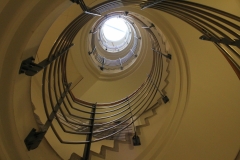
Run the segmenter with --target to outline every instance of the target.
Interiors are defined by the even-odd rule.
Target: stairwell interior
[[[149,109],[133,123],[137,128],[137,132],[141,140],[141,146],[133,146],[131,140],[132,134],[128,135],[127,141],[111,140],[110,139],[92,143],[90,159],[95,160],[105,159],[109,160],[116,159],[162,159],[166,160],[181,159],[235,159],[240,149],[240,101],[239,94],[240,86],[237,72],[233,65],[212,42],[198,39],[203,34],[179,18],[166,12],[169,8],[160,10],[149,8],[142,10],[137,4],[124,5],[125,1],[121,7],[114,8],[103,13],[104,15],[113,12],[122,12],[127,11],[139,18],[147,25],[153,23],[155,27],[150,29],[158,36],[157,38],[167,53],[171,53],[172,59],[163,58],[163,77],[159,87],[171,100],[165,104],[161,101],[161,95],[155,90],[156,96],[149,105]],[[61,144],[50,127],[38,148],[34,150],[28,151],[25,145],[24,140],[32,128],[40,128],[40,123],[44,123],[47,119],[44,111],[42,97],[42,71],[32,77],[18,73],[22,61],[32,56],[35,56],[35,63],[47,58],[52,47],[63,30],[78,16],[83,13],[79,5],[66,0],[54,0],[50,2],[39,0],[32,1],[28,0],[19,1],[3,0],[0,4],[0,56],[0,83],[1,92],[0,100],[1,106],[0,115],[0,159],[69,159],[72,153],[82,156],[84,148],[83,144]],[[66,69],[68,82],[72,82],[71,89],[75,96],[84,101],[101,103],[112,102],[125,98],[139,88],[148,78],[154,59],[151,40],[147,31],[138,26],[141,33],[141,52],[133,65],[122,72],[112,74],[104,73],[93,65],[88,53],[89,32],[91,27],[99,17],[94,17],[79,31],[73,41],[74,45],[69,49]],[[240,4],[238,0],[212,2],[193,0],[189,2],[195,2],[227,12],[238,17],[240,16]],[[60,132],[60,136],[76,141],[85,138]],[[99,5],[103,1],[85,0],[85,4],[90,8]],[[240,21],[225,18],[239,27]],[[232,58],[239,64],[239,56]],[[238,54],[240,53],[239,48],[234,47]],[[239,30],[231,29],[235,32],[239,35]],[[139,0],[139,4],[145,2]]]

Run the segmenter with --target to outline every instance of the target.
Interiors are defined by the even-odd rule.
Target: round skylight
[[[128,32],[128,28],[125,22],[122,18],[112,18],[108,20],[104,23],[103,27],[103,31],[105,38],[109,41],[118,41],[124,38],[124,37],[127,33]]]

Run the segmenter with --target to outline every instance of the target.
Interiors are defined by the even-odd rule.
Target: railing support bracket
[[[44,137],[46,133],[47,132],[36,132],[36,129],[33,128],[25,139],[24,142],[28,150],[29,151],[37,148],[41,142]]]
[[[29,151],[37,148],[41,142],[45,135],[49,127],[51,126],[52,122],[56,116],[56,112],[57,113],[60,106],[63,101],[63,100],[66,96],[70,88],[71,84],[72,83],[70,83],[66,85],[66,88],[64,92],[62,93],[60,98],[54,108],[54,111],[49,115],[48,119],[42,128],[42,131],[36,132],[36,129],[33,128],[25,139],[24,141],[26,146],[28,150]]]
[[[138,146],[141,145],[140,139],[138,135],[137,135],[135,131],[135,134],[132,138],[133,144],[134,146]]]
[[[151,84],[152,82],[152,84],[157,90],[160,94],[164,103],[167,104],[165,103],[169,102],[169,98],[160,91],[158,87],[151,79],[150,75],[147,76],[149,77]]]
[[[70,0],[70,1],[79,5],[80,5],[80,6],[84,13],[96,16],[101,16],[101,14],[89,12],[88,8],[84,2],[83,0]]]
[[[222,38],[218,39],[214,37],[209,37],[205,35],[202,35],[199,39],[213,42],[217,43],[221,43],[226,45],[230,45],[237,46],[239,49],[240,47],[240,40],[238,39],[236,39],[232,41],[226,38]]]
[[[49,59],[47,58],[39,63],[40,64],[37,64],[32,61],[36,60],[32,57],[28,58],[27,59],[22,61],[19,71],[19,74],[23,74],[24,73],[28,76],[33,76],[39,72],[50,64],[60,56],[67,52],[74,44],[71,44],[71,45],[56,55]]]
[[[153,47],[152,49],[153,51],[162,55],[167,58],[171,60],[172,59],[172,55],[168,53],[169,54],[165,54],[159,51],[156,51]]]
[[[145,29],[149,29],[155,27],[155,26],[152,22],[150,26],[144,26],[141,28]]]

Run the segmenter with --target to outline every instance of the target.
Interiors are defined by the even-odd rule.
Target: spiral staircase
[[[0,159],[82,159],[89,159],[96,160],[105,159],[109,160],[116,159],[211,159],[239,159],[240,141],[240,103],[239,94],[240,86],[239,82],[240,74],[239,60],[240,2],[236,0],[212,2],[206,1],[176,1],[172,0],[160,1],[95,1],[91,0],[79,1],[55,0],[49,2],[40,0],[32,1],[27,0],[19,1],[4,0],[0,2],[0,34],[1,64],[0,76],[1,99],[0,122]],[[139,31],[139,37],[131,39],[130,45],[137,51],[127,61],[107,60],[116,67],[108,66],[100,55],[105,51],[96,44],[98,40],[94,40],[94,25],[102,18],[107,18],[116,14],[129,20]],[[26,138],[34,127],[38,133],[44,133],[39,146],[26,146]],[[131,55],[133,48],[129,47],[115,55],[107,53],[103,54],[113,59],[123,55]],[[140,137],[141,145],[134,146],[132,138],[135,134]],[[25,67],[28,62],[32,65],[30,69]]]

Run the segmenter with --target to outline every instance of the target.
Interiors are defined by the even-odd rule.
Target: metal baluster
[[[49,115],[48,119],[42,128],[42,130],[38,132],[35,131],[37,130],[33,128],[25,139],[24,141],[26,146],[29,151],[37,148],[41,142],[50,126],[51,126],[52,122],[56,116],[57,113],[63,101],[63,100],[66,96],[70,89],[71,83],[70,83],[65,87],[67,87],[63,93],[62,93],[60,98],[57,102],[57,103],[54,108],[54,109],[50,115]]]
[[[151,79],[150,74],[149,77],[150,81],[160,94],[164,103],[167,104],[165,103],[169,102],[169,98],[165,95],[162,94],[162,93],[157,86]]]
[[[89,133],[86,138],[87,143],[85,145],[83,156],[83,160],[88,160],[89,158],[89,157],[91,146],[93,134],[93,130],[95,117],[96,109],[96,105],[95,103],[92,107],[92,112],[90,118],[90,124],[91,126],[89,128],[90,135]]]
[[[90,52],[89,50],[88,54],[90,55],[95,52],[96,48],[96,45],[93,50]]]
[[[138,146],[141,145],[140,139],[136,132],[136,126],[135,128],[133,117],[131,108],[128,96],[127,98],[127,102],[128,101],[129,108],[131,115],[132,122],[134,129],[135,134],[134,135],[132,138],[133,144],[134,146]]]

